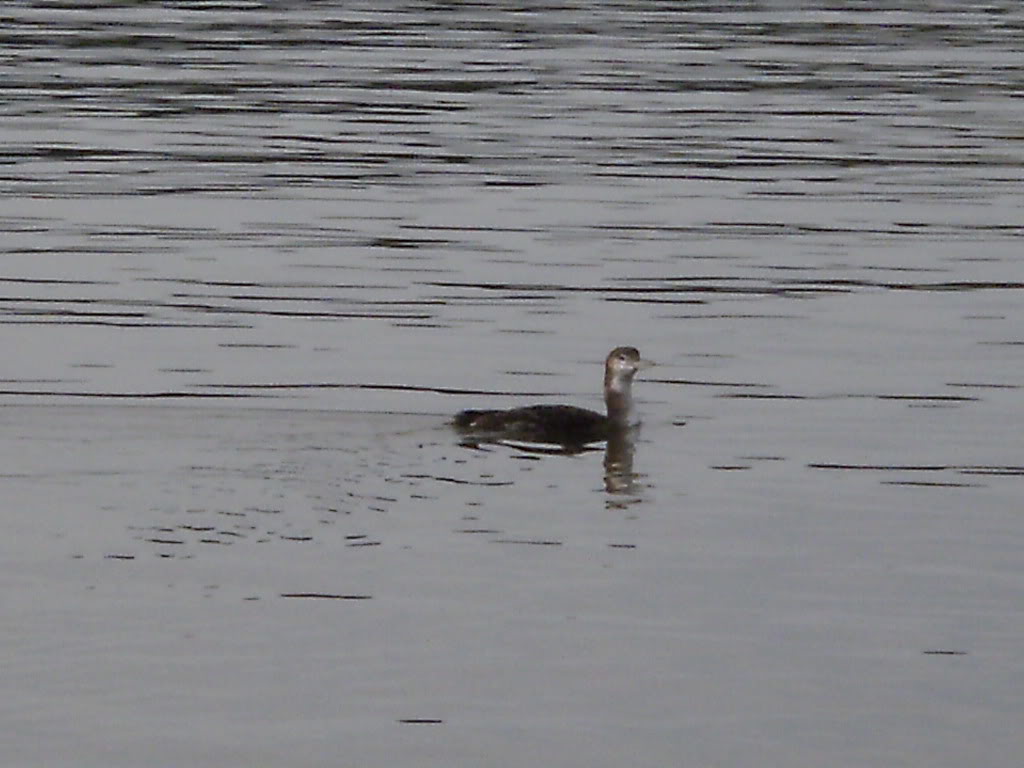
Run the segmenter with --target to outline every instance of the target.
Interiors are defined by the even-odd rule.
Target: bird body
[[[653,364],[641,358],[639,353],[634,347],[617,347],[607,356],[605,365],[604,388],[607,415],[570,405],[534,405],[506,410],[468,410],[457,413],[452,425],[464,434],[483,439],[507,439],[532,442],[579,446],[608,439],[611,434],[628,429],[634,423],[631,384],[636,372]]]

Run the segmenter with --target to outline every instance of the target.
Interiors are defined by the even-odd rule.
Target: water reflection
[[[1020,291],[1020,20],[986,5],[921,4],[900,14],[866,13],[860,3],[835,3],[822,24],[821,12],[741,2],[610,3],[584,25],[574,5],[542,4],[526,12],[501,4],[92,4],[84,17],[73,3],[5,3],[0,68],[0,328],[32,354],[5,373],[4,398],[237,397],[248,385],[283,387],[262,395],[308,407],[367,409],[367,393],[334,391],[319,384],[512,390],[495,363],[515,357],[510,340],[527,333],[546,359],[562,359],[611,327],[669,346],[699,323],[706,352],[743,360],[842,312],[906,328],[900,314],[911,301],[936,310],[924,325],[940,343],[966,333],[980,356],[1015,349],[1016,329],[1005,311]],[[840,314],[836,348],[875,350],[878,336]],[[364,356],[357,379],[332,362],[365,341],[390,354]],[[429,409],[400,396],[372,400],[371,409]],[[780,356],[750,368],[766,388]],[[985,386],[1013,385],[1013,373],[984,371]]]
[[[635,497],[639,490],[638,475],[634,470],[635,443],[639,428],[612,429],[605,443],[603,463],[603,481],[605,490],[609,495]],[[485,450],[488,445],[503,446],[524,454],[538,456],[574,456],[600,451],[600,444],[571,444],[559,445],[521,442],[504,438],[461,433],[459,441],[461,446],[475,450]]]
[[[635,439],[637,432],[636,428],[621,430],[614,430],[610,433],[607,443],[603,466],[604,470],[605,490],[610,494],[633,495],[637,489],[637,476],[634,472]]]

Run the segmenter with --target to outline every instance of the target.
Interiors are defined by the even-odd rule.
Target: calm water
[[[0,716],[24,765],[293,764],[488,765],[1003,765],[1022,752],[1024,536],[1021,531],[1024,241],[1024,12],[1017,3],[850,3],[799,3],[395,4],[275,3],[15,3],[0,8],[0,346],[0,452],[5,536],[0,569],[10,604],[2,661],[8,677]],[[456,409],[551,399],[599,407],[600,362],[610,347],[630,343],[660,363],[636,386],[646,424],[627,477],[607,475],[602,451],[571,457],[460,447],[443,422]]]

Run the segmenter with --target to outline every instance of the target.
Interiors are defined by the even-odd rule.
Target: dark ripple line
[[[199,299],[211,299],[241,301],[291,302],[330,303],[353,304],[365,306],[387,306],[391,307],[412,306],[444,306],[448,303],[440,299],[392,300],[377,300],[341,299],[337,297],[329,296],[278,295],[270,294],[203,294],[173,293],[172,298]],[[179,306],[175,304],[162,304],[161,306]],[[102,300],[88,300],[97,303],[102,303]],[[18,299],[22,301],[33,301],[30,299]],[[401,317],[414,317],[408,314]]]
[[[881,481],[886,485],[910,487],[943,488],[972,488],[985,487],[980,484],[970,483],[944,482],[906,481],[888,480],[890,481]]]
[[[926,401],[972,402],[977,402],[981,398],[970,396],[944,395],[914,395],[884,394],[880,394],[870,396],[880,400]]]
[[[959,470],[960,474],[969,475],[984,475],[996,477],[1009,477],[1024,476],[1024,467],[964,467]]]
[[[86,311],[82,310],[36,309],[29,309],[12,309],[4,310],[4,314],[17,317],[37,317],[68,318],[91,318],[112,318],[143,319],[152,317],[152,313],[146,312]]]
[[[692,386],[712,386],[735,387],[758,388],[766,388],[773,385],[762,383],[706,380],[671,379],[653,378],[645,378],[644,380],[648,382],[666,384]]]
[[[273,398],[275,395],[252,394],[166,391],[162,392],[84,392],[53,390],[15,390],[0,390],[0,396],[64,397],[85,398],[111,398],[144,399],[236,398]]]
[[[723,393],[715,396],[720,398],[729,399],[797,400],[813,400],[820,401],[846,399],[873,399],[887,401],[933,402],[980,402],[983,398],[972,396],[948,395],[879,394],[841,393],[840,394],[808,395],[786,393],[752,393],[741,392],[737,393]],[[752,386],[750,385],[735,385],[739,386]]]
[[[372,599],[372,595],[360,594],[338,594],[310,592],[296,592],[292,593],[281,593],[279,597],[286,598],[321,599],[342,600],[367,600]]]
[[[996,389],[1020,389],[1022,385],[1012,384],[984,383],[980,382],[947,382],[946,386],[960,388],[973,388]]]
[[[887,465],[827,463],[809,463],[807,467],[817,469],[847,470],[888,471],[944,471],[956,468],[951,465]]]
[[[0,324],[7,325],[39,325],[94,326],[128,328],[157,328],[180,329],[252,329],[251,325],[224,323],[155,322],[124,322],[93,320],[76,320],[72,321],[40,317],[40,319],[27,320],[0,320]]]
[[[562,546],[564,542],[556,540],[530,539],[509,539],[495,539],[491,540],[492,543],[507,544],[529,545],[532,546]]]
[[[510,486],[514,483],[510,481],[474,481],[461,479],[452,477],[423,474],[402,474],[401,479],[426,479],[453,484],[461,485],[484,486],[489,487]]]
[[[216,389],[260,390],[326,389],[352,389],[394,391],[425,392],[440,394],[465,395],[527,397],[557,397],[561,393],[537,392],[519,392],[469,389],[446,387],[435,387],[415,385],[389,384],[337,383],[329,382],[315,383],[298,383],[208,384],[197,385],[205,388]]]
[[[630,294],[701,293],[759,295],[777,295],[799,293],[811,293],[836,292],[836,290],[809,285],[775,285],[760,287],[723,286],[709,285],[691,285],[684,287],[662,287],[658,286],[642,287],[576,286],[542,283],[538,284],[520,283],[470,283],[439,281],[430,281],[421,284],[433,287],[473,289],[489,291],[510,291],[568,293]]]
[[[956,471],[961,474],[974,475],[1007,476],[1007,477],[1024,476],[1024,466],[1016,465],[893,465],[854,464],[818,462],[806,464],[808,468],[831,470],[856,471],[893,471],[926,472]]]
[[[161,278],[147,277],[138,279],[139,282],[154,282],[171,283],[185,285],[198,285],[212,287],[243,288],[259,288],[276,289],[280,288],[297,289],[307,288],[312,289],[378,290],[403,290],[402,286],[387,284],[331,283],[295,281],[244,281],[210,280],[187,278]],[[299,266],[320,266],[318,265],[295,265]]]
[[[0,283],[34,284],[47,285],[117,285],[117,281],[93,280],[78,280],[47,278],[28,278],[6,277],[0,277]]]
[[[816,398],[809,396],[790,394],[750,393],[724,393],[715,396],[720,398],[727,399],[770,400],[791,400],[798,401],[816,399],[828,399],[826,398]]]
[[[381,319],[404,320],[430,320],[436,317],[432,314],[406,314],[377,312],[322,312],[307,310],[288,310],[256,309],[200,304],[168,302],[160,306],[216,314],[229,314],[270,316],[347,319]]]
[[[433,718],[403,718],[396,721],[401,724],[443,724],[445,720]]]

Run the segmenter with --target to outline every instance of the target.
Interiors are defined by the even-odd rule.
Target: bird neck
[[[631,379],[627,377],[615,376],[611,371],[607,371],[605,377],[604,390],[608,419],[616,425],[629,426],[633,410],[633,403],[631,393]]]

